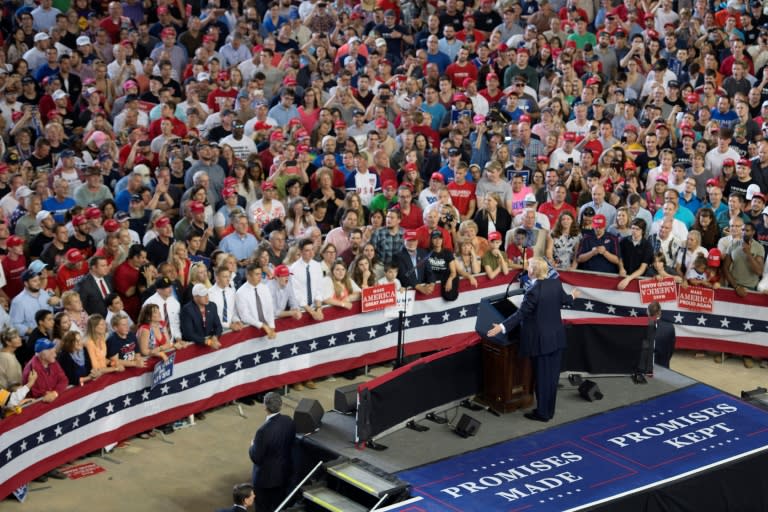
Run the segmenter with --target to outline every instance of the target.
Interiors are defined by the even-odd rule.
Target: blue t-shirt
[[[69,196],[62,201],[57,200],[55,196],[51,196],[43,201],[42,206],[43,209],[51,213],[58,224],[65,224],[65,215],[67,211],[76,206],[76,203],[74,199]]]

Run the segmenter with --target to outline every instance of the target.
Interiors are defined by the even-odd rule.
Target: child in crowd
[[[497,231],[493,231],[488,234],[488,239],[490,246],[489,250],[484,254],[481,260],[481,265],[489,279],[493,279],[501,273],[506,276],[510,270],[507,256],[501,248],[502,240],[501,233]]]
[[[384,276],[378,280],[377,284],[384,284],[395,283],[395,289],[398,291],[402,290],[402,285],[397,277],[398,273],[398,267],[397,263],[392,262],[387,265],[385,269]]]

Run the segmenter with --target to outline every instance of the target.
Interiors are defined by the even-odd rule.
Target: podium
[[[505,334],[501,334],[493,338],[488,338],[486,334],[494,323],[499,323],[518,309],[505,294],[498,294],[481,299],[478,309],[475,329],[482,338],[481,355],[483,374],[482,390],[477,399],[499,413],[506,413],[530,406],[533,402],[533,373],[530,358],[518,356],[520,334],[519,327]]]

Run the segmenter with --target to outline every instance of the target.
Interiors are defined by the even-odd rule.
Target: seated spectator
[[[620,252],[618,241],[614,236],[606,233],[606,217],[601,214],[597,214],[593,219],[594,235],[588,236],[582,239],[577,254],[578,269],[585,270],[617,274],[619,270]]]
[[[361,288],[351,279],[344,261],[337,260],[332,264],[330,276],[324,278],[325,294],[324,304],[332,306],[340,307],[348,310],[352,308],[354,302],[360,299]]]
[[[451,301],[458,299],[459,287],[458,277],[453,252],[444,247],[444,241],[442,231],[436,230],[431,233],[431,243],[429,249],[429,253],[425,265],[425,273],[432,276],[433,282],[440,282],[441,286],[441,295],[444,300]]]
[[[507,256],[501,248],[502,244],[501,232],[494,231],[488,234],[488,238],[490,246],[489,250],[485,253],[481,259],[481,264],[482,268],[489,279],[493,279],[500,274],[506,275],[510,272],[510,267]],[[520,239],[525,239],[526,233],[523,229],[520,234]]]
[[[217,311],[216,305],[209,302],[208,290],[203,284],[197,283],[192,290],[192,301],[185,304],[180,313],[181,331],[182,338],[187,342],[203,345],[215,350],[221,348],[220,338],[223,331]]]
[[[144,357],[158,357],[164,361],[167,360],[166,352],[173,348],[173,343],[169,334],[163,325],[162,320],[162,316],[159,307],[155,304],[145,304],[141,309],[137,321],[137,329],[136,334],[137,338],[138,352]]]
[[[47,339],[39,339],[35,345],[35,356],[25,365],[22,375],[22,381],[27,382],[32,371],[36,372],[38,377],[34,386],[31,387],[29,395],[33,398],[41,398],[43,402],[54,402],[66,388],[68,384],[68,380],[66,375],[57,360],[55,344]]]
[[[87,382],[97,378],[103,373],[100,369],[94,370],[91,363],[89,352],[85,349],[82,337],[79,332],[71,331],[66,333],[62,341],[57,359],[67,378],[70,386],[81,386]]]
[[[22,346],[22,339],[17,330],[11,327],[6,327],[0,334],[0,343],[2,347],[0,350],[0,389],[8,390],[22,384],[22,366],[14,353]]]
[[[619,276],[624,278],[617,285],[618,290],[625,290],[629,283],[633,280],[645,275],[649,267],[653,261],[653,249],[650,242],[644,236],[646,225],[643,219],[635,218],[631,224],[631,235],[622,239],[619,243],[620,252],[619,269]]]
[[[371,267],[372,265],[370,260],[365,256],[361,254],[356,258],[349,267],[349,271],[352,277],[353,282],[362,290],[370,287],[376,285],[376,279]]]
[[[132,367],[143,368],[145,364],[144,359],[138,349],[138,344],[136,335],[131,328],[133,324],[129,317],[125,313],[119,312],[112,316],[110,328],[111,332],[107,339],[107,347],[106,356],[112,366]]]
[[[275,316],[270,292],[267,286],[262,280],[262,269],[258,263],[251,263],[248,267],[246,273],[246,282],[238,288],[235,298],[237,318],[246,326],[252,326],[264,330],[268,339],[274,339],[276,335],[274,320]]]
[[[431,270],[425,265],[426,259],[428,254],[427,251],[418,247],[418,235],[415,230],[406,230],[404,234],[404,245],[395,258],[398,264],[398,275],[401,282],[405,288],[412,288],[423,294],[431,294],[434,290],[434,280],[431,274]]]

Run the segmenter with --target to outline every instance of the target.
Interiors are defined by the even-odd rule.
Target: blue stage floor
[[[418,502],[391,510],[432,511],[550,511],[577,510],[675,480],[768,449],[768,413],[706,385],[696,384],[646,401],[624,407],[401,472],[397,475],[413,485],[413,495],[422,498]]]

